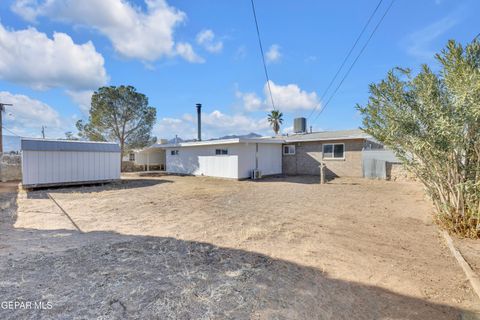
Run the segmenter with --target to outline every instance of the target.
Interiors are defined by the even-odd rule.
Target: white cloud
[[[223,47],[223,42],[221,41],[215,41],[215,35],[213,31],[209,29],[205,29],[197,34],[196,39],[197,43],[202,46],[208,51],[212,53],[218,53],[222,51]]]
[[[423,60],[429,60],[433,59],[437,49],[432,48],[434,41],[436,40],[456,25],[458,24],[458,19],[451,15],[446,17],[429,25],[424,28],[413,33],[409,35],[402,41],[402,45],[404,45],[407,49],[407,53],[413,56]]]
[[[277,108],[283,112],[292,112],[300,110],[311,110],[320,106],[320,101],[316,92],[308,92],[302,89],[296,84],[278,85],[271,81],[270,82],[270,86],[276,108]],[[272,109],[271,101],[267,83],[264,84],[264,95],[263,99],[253,92],[249,92],[245,93],[238,90],[235,92],[237,98],[241,99],[243,109],[248,112],[259,111],[268,111]]]
[[[0,101],[14,105],[8,108],[4,118],[4,123],[5,127],[17,134],[22,136],[39,137],[41,133],[41,127],[46,126],[47,137],[54,138],[63,137],[66,131],[72,130],[73,124],[64,120],[54,108],[40,101],[24,95],[14,94],[4,91],[0,91]]]
[[[143,61],[151,62],[164,57],[171,57],[179,55],[190,61],[195,62],[188,58],[184,53],[185,45],[178,46],[174,40],[174,31],[177,26],[185,22],[186,18],[185,13],[167,4],[166,0],[145,0],[146,10],[142,8],[124,0],[79,0],[16,0],[12,6],[12,10],[25,19],[33,23],[38,16],[46,16],[52,19],[92,28],[109,38],[115,50],[124,57],[131,58],[137,58]],[[176,49],[184,49],[183,53],[177,51]]]
[[[269,49],[266,53],[266,59],[267,63],[272,63],[279,62],[282,56],[282,55],[280,52],[280,46],[276,44],[272,44]]]
[[[241,114],[229,115],[215,109],[212,113],[202,113],[202,139],[214,138],[234,134],[239,135],[253,132],[263,134],[270,134],[271,130],[267,121],[266,117],[262,118],[254,118]],[[180,118],[164,118],[159,121],[153,132],[160,138],[173,138],[175,134],[184,139],[191,139],[197,137],[197,124],[196,116],[189,114],[185,114]]]
[[[235,93],[236,97],[242,100],[242,105],[246,112],[251,112],[266,109],[266,107],[261,99],[256,93],[252,92],[250,92],[244,93],[238,90]]]
[[[91,107],[91,99],[93,94],[92,90],[79,91],[75,91],[67,90],[66,92],[68,96],[72,99],[74,103],[76,103],[84,115],[88,115]]]
[[[33,0],[18,0],[13,3],[11,7],[12,11],[19,15],[24,19],[30,22],[35,22],[36,18],[38,14],[37,9],[33,6],[34,2]]]
[[[197,55],[194,51],[192,47],[189,43],[178,43],[176,46],[176,50],[178,54],[186,60],[192,63],[202,63],[206,61],[201,57]]]
[[[104,65],[104,60],[101,54],[96,51],[94,46],[90,41],[83,44],[75,44],[68,34],[62,33],[54,33],[51,39],[46,34],[38,31],[34,28],[15,31],[5,29],[0,23],[0,79],[26,85],[36,89],[46,89],[56,87],[61,87],[73,90],[82,90],[95,88],[105,84],[108,78]]]
[[[275,104],[281,111],[287,112],[299,110],[306,110],[313,109],[319,106],[320,102],[316,92],[307,92],[301,89],[297,84],[279,85],[276,84],[272,81],[270,81],[270,85]],[[264,89],[264,93],[267,98],[268,95],[268,86],[269,85],[265,84]]]

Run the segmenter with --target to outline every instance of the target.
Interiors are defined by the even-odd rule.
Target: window
[[[228,155],[228,149],[216,149],[215,152],[216,155]]]
[[[129,156],[129,161],[135,161],[135,153],[130,153]]]
[[[326,159],[344,159],[344,145],[345,144],[342,143],[338,144],[324,144],[323,147],[323,158]]]
[[[286,155],[295,155],[295,145],[284,145],[283,150],[283,154]]]
[[[179,154],[179,151],[177,150],[171,150],[170,154],[173,156],[175,156]]]

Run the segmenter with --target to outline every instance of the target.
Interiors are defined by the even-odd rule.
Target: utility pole
[[[2,115],[5,110],[5,106],[12,106],[12,104],[10,104],[0,103],[0,155],[3,154],[3,122]]]
[[[42,130],[41,131],[43,139],[45,139],[45,130],[46,126],[42,126]]]

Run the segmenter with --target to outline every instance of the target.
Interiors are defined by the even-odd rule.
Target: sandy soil
[[[141,177],[130,175],[122,183],[104,186],[43,190],[19,194],[16,203],[8,214],[3,211],[0,223],[0,296],[10,299],[47,300],[54,304],[51,310],[0,310],[0,318],[33,317],[88,317],[121,318],[136,317],[166,319],[424,319],[468,319],[467,313],[480,311],[480,303],[440,237],[430,215],[431,209],[418,183],[392,182],[340,178],[321,186],[314,177],[273,178],[257,181],[235,181],[198,177],[179,177],[175,176]]]
[[[452,236],[452,238],[456,247],[461,253],[464,257],[467,262],[476,273],[476,274],[480,276],[480,240],[468,239],[463,238],[459,238]]]

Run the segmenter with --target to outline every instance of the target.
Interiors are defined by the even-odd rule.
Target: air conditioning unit
[[[262,177],[261,172],[260,170],[254,169],[253,169],[251,173],[251,179],[253,180],[260,179]]]

